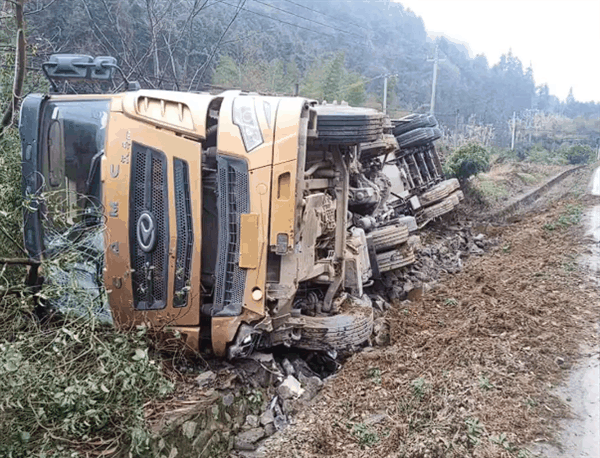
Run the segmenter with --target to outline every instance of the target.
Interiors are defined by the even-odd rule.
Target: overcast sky
[[[526,68],[531,62],[536,85],[547,83],[552,94],[564,100],[572,86],[576,100],[600,102],[600,0],[396,0],[423,18],[426,29],[431,36],[443,35],[468,46],[473,55],[484,54],[491,66],[497,63],[501,55],[507,53],[510,48]]]

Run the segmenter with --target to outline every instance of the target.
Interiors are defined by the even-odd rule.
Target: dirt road
[[[512,224],[488,227],[486,238],[494,241],[494,248],[486,254],[467,258],[462,272],[447,276],[415,302],[396,303],[387,318],[391,329],[389,346],[370,349],[351,358],[340,372],[328,382],[316,402],[297,416],[296,424],[267,441],[257,456],[340,457],[400,456],[411,457],[495,457],[528,456],[532,443],[553,440],[552,432],[578,403],[573,399],[581,398],[589,416],[598,393],[586,388],[594,385],[594,368],[573,372],[573,386],[581,391],[562,399],[555,389],[578,364],[582,344],[597,345],[598,304],[598,286],[577,263],[586,248],[582,216],[600,204],[600,199],[583,195],[591,173],[582,181],[578,175],[563,185],[566,194],[544,202],[544,207],[514,218]],[[594,437],[590,436],[579,447],[557,456],[594,456]],[[558,436],[578,447],[580,436]],[[597,428],[592,421],[574,432]]]

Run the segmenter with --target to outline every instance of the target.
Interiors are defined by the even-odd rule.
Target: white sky
[[[491,67],[497,63],[501,55],[512,49],[513,54],[519,58],[525,69],[531,62],[536,85],[547,83],[551,93],[564,100],[572,86],[576,100],[600,102],[600,0],[396,0],[422,18],[430,36],[444,35],[467,46],[473,54],[485,54]]]

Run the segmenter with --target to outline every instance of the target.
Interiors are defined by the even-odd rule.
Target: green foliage
[[[488,391],[495,388],[495,385],[491,383],[488,377],[483,375],[482,374],[479,378],[479,388],[485,391]]]
[[[421,400],[429,390],[429,386],[426,381],[423,377],[419,377],[411,382],[411,386],[413,391],[413,395],[418,399]]]
[[[377,432],[372,431],[371,428],[363,423],[356,423],[358,424],[351,425],[347,425],[352,428],[352,435],[357,439],[359,444],[361,448],[371,447],[377,444],[381,440]]]
[[[231,56],[223,55],[220,60],[213,77],[213,84],[226,88],[239,88],[243,90],[254,91],[264,93],[287,94],[293,93],[295,84],[299,78],[299,72],[294,62],[284,62],[278,59],[270,61],[262,61],[257,58],[250,56],[245,56],[241,59],[236,61]]]
[[[563,154],[566,160],[570,164],[586,164],[592,162],[596,157],[596,153],[590,146],[586,145],[574,145],[564,150]]]
[[[370,368],[366,371],[368,376],[373,382],[374,383],[378,385],[381,385],[382,381],[381,376],[381,370],[378,368]]]
[[[174,385],[162,375],[160,362],[150,357],[145,328],[138,328],[136,332],[122,333],[109,326],[99,324],[91,312],[84,316],[64,316],[42,326],[34,317],[31,298],[4,298],[0,308],[0,428],[0,456],[64,456],[69,451],[89,449],[88,443],[102,444],[102,449],[116,448],[133,456],[144,456],[150,446],[151,435],[145,426],[143,405],[148,399],[160,397],[172,391]]]
[[[22,207],[21,184],[21,166],[20,143],[16,126],[5,130],[3,135],[0,139],[0,257],[11,258],[24,256],[22,245]],[[7,279],[12,284],[22,278],[23,269],[19,267],[10,267]]]
[[[465,420],[465,424],[467,428],[467,437],[469,441],[473,445],[477,445],[479,442],[481,437],[485,430],[484,427],[477,418],[469,418]]]
[[[573,225],[576,225],[580,223],[583,215],[583,209],[581,205],[567,205],[566,209],[559,217],[556,221],[550,222],[543,225],[543,228],[548,231],[553,231],[559,229],[563,229]]]
[[[150,357],[144,327],[133,333],[121,333],[108,326],[98,324],[92,313],[80,317],[66,316],[42,327],[32,314],[31,300],[5,300],[0,311],[0,327],[3,337],[0,341],[0,456],[60,456],[62,451],[84,448],[87,442],[97,442],[129,452],[134,456],[143,456],[150,445],[150,434],[145,427],[143,405],[149,398],[163,396],[172,390],[172,383],[163,377],[159,362]]]
[[[541,144],[535,144],[526,154],[524,159],[528,162],[537,163],[553,165],[563,165],[567,163],[567,161],[563,154],[556,152],[552,152],[543,147]]]
[[[480,144],[472,143],[461,147],[454,151],[446,160],[444,164],[445,173],[450,176],[456,177],[461,180],[465,180],[475,174],[489,170],[490,164],[490,156],[488,150]]]
[[[344,64],[344,53],[338,53],[332,57],[315,60],[309,68],[300,88],[300,94],[307,97],[330,102],[336,101],[340,102],[345,101],[354,106],[360,106],[364,104],[366,99],[365,83],[363,78],[357,73],[349,71]]]

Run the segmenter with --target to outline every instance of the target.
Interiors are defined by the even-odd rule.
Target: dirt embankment
[[[527,456],[526,445],[532,441],[550,439],[557,420],[567,414],[568,407],[550,391],[562,378],[577,357],[580,343],[594,340],[598,314],[598,295],[590,280],[578,266],[577,257],[584,248],[582,227],[579,223],[585,205],[598,204],[597,198],[582,198],[577,190],[554,202],[544,201],[547,207],[517,218],[512,224],[496,228],[499,243],[487,254],[469,259],[460,273],[446,276],[437,286],[415,302],[396,303],[388,315],[392,343],[386,347],[373,348],[352,357],[326,386],[316,402],[297,417],[296,425],[269,439],[258,455],[263,456],[331,456],[480,457]],[[577,186],[566,182],[565,191]]]

